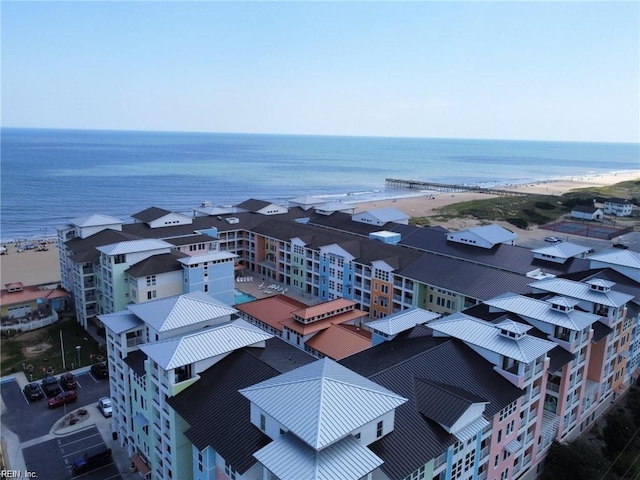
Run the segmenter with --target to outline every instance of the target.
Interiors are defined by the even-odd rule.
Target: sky
[[[640,2],[576,2],[395,1],[239,2],[95,1],[40,2],[1,0],[1,117],[3,127],[56,128],[372,136],[640,142]]]

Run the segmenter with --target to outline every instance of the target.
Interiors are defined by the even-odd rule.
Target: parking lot
[[[56,480],[70,479],[95,480],[119,479],[121,477],[116,466],[112,460],[100,468],[73,476],[72,463],[77,459],[83,456],[88,449],[105,443],[97,427],[93,426],[75,433],[58,438],[52,439],[24,449],[23,453],[27,471],[35,472],[41,478]]]
[[[119,472],[127,470],[129,462],[127,454],[111,436],[111,419],[103,416],[97,407],[98,399],[109,395],[109,380],[96,378],[88,371],[76,373],[78,399],[74,402],[49,409],[46,397],[29,402],[22,389],[27,381],[14,379],[0,383],[0,393],[2,400],[2,415],[3,439],[13,438],[14,450],[21,452],[26,470],[37,474],[39,478],[55,480],[77,479],[102,480],[123,478]],[[71,466],[73,461],[83,456],[84,452],[91,447],[104,444],[113,451],[112,459],[94,470],[74,476]],[[67,414],[82,408],[86,409],[88,415],[86,420],[74,427],[68,427],[63,430],[54,429]],[[8,429],[14,434],[9,437],[5,434]],[[16,459],[10,459],[10,465],[15,465]],[[39,384],[41,379],[33,380]]]

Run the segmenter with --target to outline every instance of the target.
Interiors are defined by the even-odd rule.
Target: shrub
[[[523,229],[527,229],[528,227],[528,223],[525,219],[519,218],[510,218],[506,220],[509,221],[507,222],[519,228]]]
[[[539,202],[535,202],[534,205],[535,207],[544,210],[551,210],[555,209],[555,206],[552,204],[548,202],[537,201]]]

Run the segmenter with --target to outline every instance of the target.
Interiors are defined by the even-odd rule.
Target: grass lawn
[[[24,370],[26,374],[32,367],[34,380],[43,377],[43,372],[50,368],[54,369],[54,375],[65,371],[61,349],[61,331],[64,348],[65,365],[67,369],[76,368],[96,363],[98,355],[106,356],[105,350],[72,317],[64,319],[52,325],[36,330],[0,339],[0,372],[2,376]],[[81,346],[79,351],[80,365],[78,365],[78,351],[75,346]]]

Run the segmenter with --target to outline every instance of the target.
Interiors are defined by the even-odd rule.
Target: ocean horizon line
[[[57,132],[125,133],[138,134],[165,134],[188,135],[218,135],[241,136],[288,137],[312,137],[333,139],[338,138],[406,140],[491,142],[511,142],[551,144],[579,144],[640,146],[640,140],[636,142],[632,141],[597,140],[547,139],[503,138],[469,137],[415,136],[393,135],[368,135],[317,133],[289,133],[267,132],[236,132],[193,130],[151,130],[98,128],[62,127],[29,127],[1,126],[0,130],[48,131]]]

